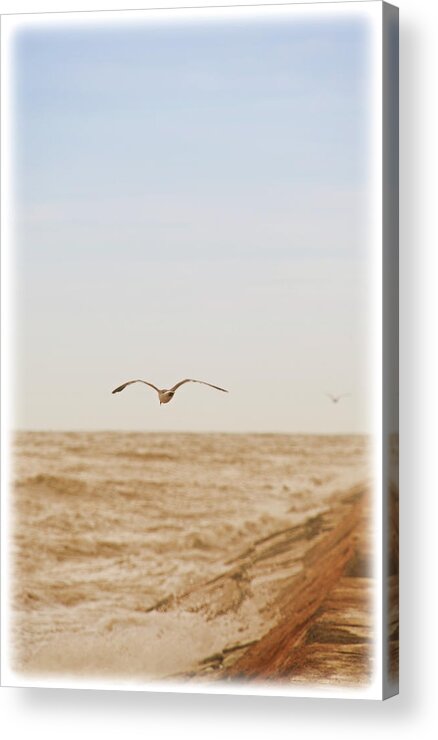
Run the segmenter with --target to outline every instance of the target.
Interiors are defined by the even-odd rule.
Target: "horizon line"
[[[66,428],[52,429],[21,428],[19,429],[10,429],[11,433],[26,433],[55,434],[72,433],[83,434],[87,433],[96,434],[110,433],[115,434],[132,434],[136,433],[141,434],[197,434],[252,435],[268,435],[319,436],[372,436],[372,432],[362,431],[349,431],[341,432],[313,431],[309,432],[299,431],[285,431],[277,430],[253,431],[245,430],[235,431],[213,430],[175,430],[167,429],[163,430],[155,429],[116,429],[112,428],[98,429],[70,429]]]

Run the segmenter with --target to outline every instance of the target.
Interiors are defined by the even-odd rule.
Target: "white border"
[[[383,592],[382,569],[383,562],[382,541],[383,536],[382,513],[382,254],[382,3],[378,0],[359,2],[344,2],[283,5],[157,9],[138,11],[106,11],[15,15],[1,16],[1,84],[2,96],[1,119],[1,158],[2,208],[1,239],[2,249],[1,292],[1,322],[2,344],[1,367],[1,456],[2,520],[1,525],[2,583],[1,587],[2,607],[1,640],[2,666],[2,685],[58,688],[99,689],[194,693],[329,698],[382,699],[383,681],[382,669],[383,643],[382,622]],[[367,688],[319,688],[264,684],[198,683],[188,684],[165,681],[141,683],[131,682],[76,680],[67,677],[31,678],[16,674],[11,668],[9,639],[10,629],[10,561],[8,543],[11,529],[9,504],[7,499],[10,477],[10,424],[13,393],[13,339],[10,320],[14,281],[12,231],[13,170],[11,112],[13,105],[12,62],[11,57],[13,36],[16,31],[30,26],[44,28],[67,24],[75,25],[104,24],[116,21],[120,24],[136,21],[186,21],[214,22],[231,19],[263,18],[285,16],[292,14],[301,18],[318,13],[319,18],[354,14],[370,21],[373,38],[370,106],[372,111],[371,126],[371,221],[370,238],[373,254],[372,264],[373,304],[372,329],[373,349],[370,372],[373,392],[372,413],[372,426],[375,445],[374,474],[375,483],[374,528],[374,544],[376,583],[374,618],[376,633],[374,648],[375,671],[373,680]]]

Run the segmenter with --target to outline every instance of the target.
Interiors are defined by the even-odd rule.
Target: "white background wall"
[[[401,53],[400,140],[401,162],[400,214],[401,262],[401,668],[401,696],[381,704],[353,701],[273,699],[269,698],[19,689],[0,688],[0,725],[6,740],[20,738],[70,739],[155,737],[160,738],[275,738],[279,737],[357,739],[436,737],[436,712],[437,639],[436,502],[438,494],[436,463],[438,447],[436,426],[438,374],[436,317],[437,311],[437,204],[436,173],[438,169],[436,135],[438,128],[437,104],[438,40],[436,0],[399,0]],[[211,0],[148,0],[2,0],[1,12],[108,9],[220,4]]]

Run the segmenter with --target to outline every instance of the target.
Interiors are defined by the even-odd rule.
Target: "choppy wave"
[[[77,478],[63,476],[49,475],[42,473],[22,478],[17,480],[16,485],[24,488],[41,489],[46,493],[51,492],[61,496],[66,495],[82,495],[87,493],[88,489],[88,485],[83,481]]]

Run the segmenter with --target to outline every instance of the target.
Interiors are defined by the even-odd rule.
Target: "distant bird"
[[[128,385],[139,382],[146,384],[157,391],[160,403],[160,405],[170,402],[174,396],[177,389],[184,384],[189,382],[200,383],[221,391],[228,393],[228,391],[222,388],[203,381],[191,379],[185,379],[179,382],[169,389],[159,389],[153,384],[144,380],[138,379],[129,381],[116,388],[111,392],[114,394],[123,391]]]
[[[326,393],[327,397],[329,397],[334,404],[337,404],[341,398],[346,397],[352,395],[348,393],[344,394],[341,394],[336,396],[329,393]]]

